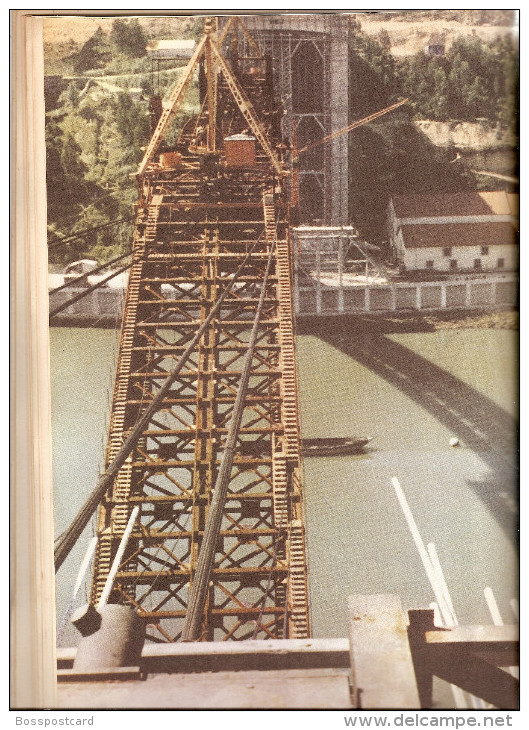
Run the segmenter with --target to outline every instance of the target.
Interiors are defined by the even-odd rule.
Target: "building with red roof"
[[[388,234],[393,258],[405,271],[431,270],[442,272],[452,272],[517,270],[519,258],[519,198],[517,194],[500,191],[485,192],[468,192],[432,195],[392,196],[388,206]]]

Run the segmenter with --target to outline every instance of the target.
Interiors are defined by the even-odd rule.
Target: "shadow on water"
[[[430,413],[468,448],[475,452],[491,471],[484,481],[468,481],[470,486],[487,507],[511,540],[517,536],[517,468],[518,424],[516,419],[489,398],[427,359],[385,336],[386,327],[368,332],[364,321],[361,327],[351,319],[331,327],[328,322],[311,323],[311,333],[347,355],[385,380]]]

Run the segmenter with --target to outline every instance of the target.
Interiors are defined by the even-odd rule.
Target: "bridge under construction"
[[[304,638],[310,634],[304,530],[291,282],[292,269],[285,167],[270,65],[254,46],[250,58],[238,53],[241,32],[237,21],[222,34],[213,21],[206,21],[204,34],[157,121],[137,175],[139,198],[128,288],[126,296],[106,458],[106,469],[92,498],[70,530],[57,542],[56,561],[58,566],[98,503],[97,537],[90,605],[117,604],[131,607],[146,625],[147,639],[154,641]],[[201,112],[185,124],[170,149],[163,141],[198,68]],[[77,623],[84,634],[91,631],[88,611]],[[222,46],[230,48],[231,64],[223,57]]]
[[[516,707],[519,698],[516,672],[518,644],[516,627],[458,627],[443,577],[416,536],[445,626],[435,625],[433,608],[405,613],[398,596],[354,596],[349,599],[349,639],[311,639],[295,350],[293,226],[300,222],[300,210],[310,210],[310,180],[336,193],[327,147],[321,168],[306,169],[315,159],[316,135],[285,136],[285,111],[301,131],[307,114],[299,105],[285,110],[285,89],[278,95],[270,35],[259,46],[239,17],[205,20],[205,32],[167,100],[151,99],[152,136],[135,177],[138,191],[132,255],[123,316],[104,472],[71,526],[55,542],[55,567],[59,568],[96,512],[97,531],[81,567],[78,583],[93,558],[89,602],[76,611],[71,620],[83,636],[77,649],[58,650],[59,678],[68,683],[120,679],[104,685],[94,706],[225,707],[327,707],[400,708],[433,707],[433,675],[453,684],[455,705],[465,707],[464,691],[500,708]],[[187,90],[198,82],[199,112],[174,130]],[[328,224],[339,223],[343,230],[344,194],[335,205],[330,198],[314,208]],[[346,132],[404,103],[400,102],[376,114],[319,138],[343,149]],[[289,39],[280,43],[282,64],[291,70],[295,51]],[[62,706],[90,706],[76,686]],[[332,64],[309,33],[306,39],[329,73]],[[186,683],[177,698],[172,673]],[[407,515],[405,499],[396,478],[394,486]],[[257,685],[263,698],[243,698]]]

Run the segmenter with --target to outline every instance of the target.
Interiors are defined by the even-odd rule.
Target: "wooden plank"
[[[406,617],[399,597],[390,594],[378,595],[353,595],[348,598],[350,649],[354,706],[363,709],[410,709],[421,708],[417,689],[413,664],[408,641]]]
[[[95,671],[77,671],[73,669],[59,669],[57,673],[57,682],[90,682],[97,681],[99,682],[141,680],[142,674],[139,667],[114,667],[112,668],[105,668]]]
[[[426,631],[425,636],[425,640],[428,645],[439,644],[453,644],[466,645],[466,649],[471,649],[475,651],[483,651],[489,648],[495,648],[500,644],[506,644],[513,645],[518,643],[519,637],[519,627],[515,625],[505,625],[501,626],[487,625],[466,625],[451,628],[449,631]]]
[[[422,707],[426,709],[432,706],[432,679],[434,675],[501,709],[516,709],[519,702],[519,681],[510,674],[497,667],[507,662],[509,666],[517,663],[517,626],[468,626],[443,629],[434,627],[434,610],[409,610],[409,637]]]
[[[235,642],[209,642],[147,643],[143,646],[141,660],[142,669],[155,673],[168,671],[168,667],[174,667],[180,675],[187,671],[196,672],[258,670],[285,670],[291,668],[332,668],[349,670],[349,641],[344,639],[310,639],[258,640]],[[59,668],[67,668],[72,666],[77,650],[74,648],[58,649]]]
[[[330,667],[349,668],[348,643],[346,639],[286,639],[281,641],[273,640],[258,640],[235,642],[200,642],[169,644],[145,644],[142,653],[142,665],[148,666],[150,671],[161,671],[163,666],[174,663],[180,673],[185,672],[187,667],[191,671],[205,671],[267,669]]]
[[[93,684],[83,683],[61,683],[58,688],[58,702],[55,708],[146,709],[288,709],[351,709],[348,676],[348,670],[320,669],[315,670],[244,671],[186,674],[175,673],[150,675],[142,682],[116,682],[98,683],[96,692]]]
[[[428,655],[432,661],[444,661],[452,655],[462,655],[465,651],[480,656],[488,663],[503,667],[519,666],[519,643],[517,626],[465,626],[452,629],[446,632],[434,631],[427,631],[424,637],[428,650]]]

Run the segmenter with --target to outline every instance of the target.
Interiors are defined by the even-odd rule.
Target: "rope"
[[[220,308],[225,298],[241,274],[259,240],[253,245],[238,269],[221,294],[207,317],[199,328],[172,372],[168,377],[152,401],[150,405],[140,417],[124,442],[120,450],[103,475],[101,475],[94,489],[68,528],[57,541],[55,552],[55,569],[58,570],[81,534],[93,513],[141,436],[144,429],[163,401],[194,348],[212,319]]]
[[[197,562],[195,577],[190,590],[190,594],[181,641],[192,641],[197,639],[200,632],[203,612],[208,590],[209,578],[213,564],[218,535],[220,530],[226,496],[230,479],[235,449],[245,403],[245,399],[261,315],[264,305],[267,283],[275,248],[275,242],[271,247],[270,254],[263,280],[261,293],[255,316],[230,422],[229,429],[211,501]]]
[[[128,252],[113,259],[86,273],[81,275],[75,279],[59,286],[49,291],[50,295],[62,290],[68,287],[73,287],[79,282],[83,280],[87,279],[88,276],[92,276],[111,265],[131,255],[131,252]]]
[[[66,236],[65,237],[52,239],[48,244],[48,248],[52,248],[63,244],[73,240],[87,236],[89,233],[116,225],[123,222],[127,222],[133,220],[135,216],[129,216],[118,220],[82,230],[77,233]]]

